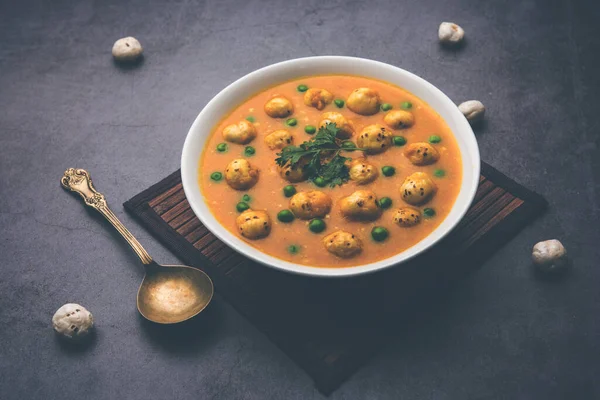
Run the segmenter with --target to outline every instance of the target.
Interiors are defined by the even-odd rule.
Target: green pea
[[[379,242],[383,241],[387,239],[389,235],[387,228],[377,226],[372,229],[371,234],[372,238],[376,241]]]
[[[218,152],[226,152],[228,148],[228,145],[225,143],[221,143],[217,145],[216,148]]]
[[[380,199],[379,198],[378,204],[379,202],[379,207],[383,209],[387,209],[387,208],[391,207],[392,203],[392,199],[388,197],[384,197]]]
[[[250,208],[248,204],[247,203],[242,201],[236,204],[236,210],[241,213],[242,212],[249,209]]]
[[[254,155],[256,151],[254,147],[250,146],[246,146],[244,150],[244,155],[247,156],[252,156]]]
[[[288,252],[291,254],[296,254],[300,251],[300,247],[297,245],[296,245],[293,244],[288,246]]]
[[[296,188],[292,185],[288,185],[283,188],[283,193],[285,197],[292,197],[295,193],[296,195]]]
[[[313,232],[314,233],[319,233],[325,230],[326,226],[325,222],[321,219],[320,218],[316,218],[312,220],[311,220],[308,226],[309,226],[309,230]]]
[[[395,146],[404,146],[407,142],[406,138],[402,136],[394,136],[393,138],[393,142]]]
[[[394,107],[389,103],[383,103],[381,106],[381,110],[385,112],[390,110]]]
[[[297,90],[300,92],[306,92],[308,90],[308,86],[303,84],[301,84],[297,86]]]
[[[435,210],[432,208],[426,208],[423,210],[423,214],[425,218],[431,218],[435,216],[436,214]]]
[[[277,215],[278,220],[285,223],[288,223],[293,221],[295,217],[294,218],[294,214],[291,211],[286,209],[279,212]]]
[[[411,102],[407,101],[401,103],[401,108],[406,109],[411,109],[413,105],[412,104]]]
[[[323,187],[327,184],[324,178],[320,177],[316,177],[313,181],[315,185],[319,187]]]
[[[249,117],[246,117],[246,120],[252,123],[254,123],[256,121],[255,117],[251,116],[247,116]]]
[[[440,136],[436,135],[431,135],[429,138],[429,142],[432,144],[436,144],[441,142],[442,140]]]
[[[334,103],[338,108],[343,108],[345,104],[344,100],[340,99],[336,99],[335,98]]]
[[[296,126],[297,124],[297,119],[293,118],[290,118],[286,120],[285,124],[288,126]]]
[[[343,141],[341,145],[342,148],[347,151],[355,151],[355,150],[357,147],[355,143],[351,141]]]
[[[445,170],[441,169],[435,169],[433,173],[434,175],[435,176],[440,178],[445,176],[446,174]]]
[[[394,175],[395,173],[395,168],[391,166],[383,166],[381,170],[383,175],[387,177],[390,177]]]
[[[312,125],[306,125],[304,129],[307,134],[311,134],[311,135],[315,133],[316,131],[316,127]]]
[[[251,197],[247,194],[244,194],[242,197],[242,201],[246,202],[250,202],[251,201]]]
[[[221,172],[213,172],[210,176],[210,178],[214,181],[219,181],[221,180],[223,176]]]

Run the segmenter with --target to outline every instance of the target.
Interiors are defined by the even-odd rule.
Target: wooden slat
[[[463,226],[461,230],[456,233],[456,237],[452,239],[461,244],[461,249],[465,249],[469,247],[462,244],[467,243],[472,243],[480,237],[482,233],[488,232],[487,230],[481,231],[482,227],[486,226],[493,217],[499,213],[516,198],[510,193],[504,192],[500,197],[496,198],[494,202],[488,204],[488,207],[479,211],[477,218],[473,219]],[[503,218],[507,216],[504,214]]]
[[[472,234],[463,244],[463,248],[466,249],[472,245],[475,241],[479,239],[489,231],[496,225],[523,204],[523,200],[518,198],[514,198],[514,196],[505,196],[505,200],[511,197],[513,199],[500,210],[498,211],[474,232]]]
[[[218,253],[221,249],[226,248],[230,250],[227,246],[218,240],[217,240],[207,246],[203,249],[202,254],[203,254],[210,259],[214,254]]]
[[[179,190],[161,202],[152,207],[158,215],[162,215],[176,205],[182,202],[185,198],[185,194],[183,190]]]
[[[240,259],[243,259],[243,256],[224,245],[219,248],[219,250],[215,252],[210,256],[210,260],[216,264],[220,266],[224,265],[229,266],[232,268],[237,264],[238,264]],[[228,268],[226,272],[230,271]]]
[[[197,228],[192,231],[192,232],[185,236],[185,238],[188,242],[193,243],[197,241],[200,238],[210,233],[209,232],[208,230],[204,225],[200,224]]]
[[[174,218],[169,222],[169,224],[172,228],[176,230],[184,224],[193,219],[197,219],[193,211],[189,206],[181,213],[181,214]]]
[[[207,246],[214,242],[218,240],[215,236],[211,234],[206,234],[208,235],[205,235],[200,238],[195,242],[193,244],[194,247],[202,252]]]
[[[185,237],[186,236],[200,226],[201,226],[201,223],[198,218],[194,216],[193,218],[178,228],[176,230],[178,234]]]
[[[492,190],[496,187],[493,182],[486,180],[485,180],[480,183],[474,198],[473,203],[474,204],[478,202],[484,197]]]
[[[183,191],[183,187],[181,183],[179,183],[153,199],[148,203],[151,208],[153,208],[158,204],[162,202],[169,197],[179,191]]]
[[[170,224],[171,221],[182,213],[190,208],[189,204],[186,199],[185,199],[180,202],[176,204],[167,211],[162,214],[161,217],[164,221]]]
[[[476,220],[480,217],[481,213],[489,207],[503,195],[507,192],[504,189],[499,187],[495,187],[495,188],[491,190],[483,197],[479,201],[472,204],[469,210],[455,229],[455,230],[459,230],[463,229],[471,223],[471,221]]]

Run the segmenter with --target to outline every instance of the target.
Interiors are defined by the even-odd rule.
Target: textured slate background
[[[135,308],[135,294],[143,272],[130,250],[75,198],[64,193],[57,182],[67,166],[87,167],[119,216],[157,259],[168,263],[176,260],[125,215],[120,203],[177,169],[184,136],[199,110],[226,84],[255,69],[277,61],[303,56],[331,54],[359,56],[391,63],[420,74],[458,102],[476,97],[488,105],[488,123],[477,132],[483,159],[549,199],[550,212],[512,241],[437,306],[427,310],[381,353],[332,395],[331,399],[591,399],[600,397],[599,248],[599,97],[600,3],[596,0],[450,1],[211,1],[0,1],[0,399],[210,399],[321,399],[308,377],[244,319],[218,297],[208,313],[188,330],[166,331],[143,322]],[[56,340],[49,323],[54,310],[67,301],[81,302],[96,315],[97,338],[85,349],[68,348]],[[556,237],[563,240],[576,266],[570,276],[559,283],[544,283],[533,278],[529,265],[530,248],[536,241]],[[145,62],[136,69],[118,69],[109,54],[115,39],[134,34],[145,47]],[[443,50],[436,41],[437,27],[442,20],[456,21],[467,30],[468,44],[459,51]]]

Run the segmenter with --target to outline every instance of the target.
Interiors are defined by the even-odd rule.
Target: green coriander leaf
[[[333,187],[347,182],[349,178],[349,170],[346,164],[350,159],[339,154],[343,151],[348,151],[365,150],[358,148],[348,149],[341,147],[341,140],[337,139],[337,134],[339,130],[334,123],[329,123],[324,126],[319,128],[318,132],[309,140],[304,142],[298,146],[291,145],[282,149],[275,161],[280,166],[289,165],[293,168],[302,160],[307,177],[311,180],[320,177],[327,184]]]
[[[317,153],[312,156],[312,157],[306,166],[304,170],[309,177],[316,176],[318,175],[319,170],[321,167],[321,160],[320,155]]]
[[[295,146],[291,145],[286,147],[282,149],[281,153],[277,153],[279,157],[275,160],[278,165],[282,166],[288,163],[288,162],[293,166],[299,162],[301,158],[303,158],[307,153],[305,149],[299,146]]]
[[[337,154],[327,163],[322,165],[319,174],[324,180],[327,183],[332,187],[343,184],[348,181],[349,177],[349,170],[347,166],[346,167],[346,162],[350,160],[349,158]]]
[[[339,148],[336,141],[336,136],[339,130],[334,123],[329,123],[325,126],[320,128],[318,132],[312,140],[308,142],[311,147],[328,148],[335,149]]]

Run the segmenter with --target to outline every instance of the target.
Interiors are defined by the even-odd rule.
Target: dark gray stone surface
[[[100,220],[59,187],[58,180],[68,166],[88,168],[113,208],[157,260],[174,263],[175,258],[123,213],[121,203],[178,168],[181,147],[192,120],[213,95],[236,78],[273,62],[310,55],[339,54],[377,59],[413,71],[436,85],[457,102],[473,98],[483,101],[488,109],[486,125],[477,132],[483,159],[549,199],[550,212],[523,232],[451,293],[439,307],[425,313],[330,397],[334,399],[600,399],[600,302],[599,189],[599,97],[600,3],[596,0],[434,1],[233,1],[5,1],[0,8],[0,399],[322,399],[307,376],[259,332],[218,297],[208,315],[186,333],[158,330],[137,316],[134,296],[143,273],[133,254]],[[49,326],[52,314],[63,303],[76,301],[95,313],[98,336],[81,351],[60,344]],[[551,237],[562,239],[575,265],[569,277],[553,284],[534,279],[528,264],[532,244]],[[136,69],[121,69],[113,65],[110,50],[116,38],[135,35],[145,47],[146,61]],[[446,19],[464,26],[468,44],[458,51],[443,50],[437,43],[437,26]]]

